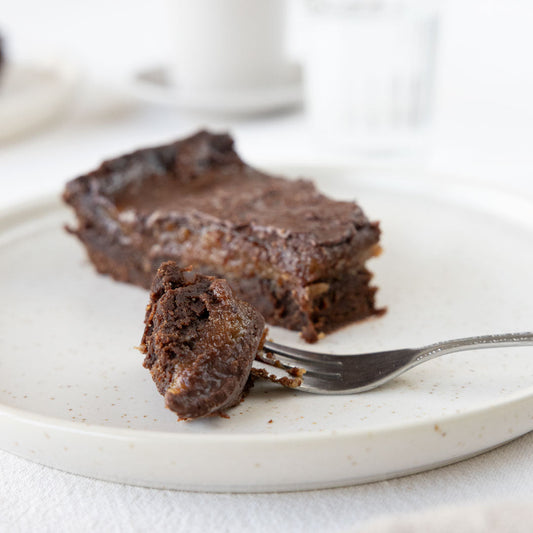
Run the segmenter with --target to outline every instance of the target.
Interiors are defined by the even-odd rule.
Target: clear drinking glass
[[[325,145],[351,151],[394,152],[414,148],[423,143],[430,123],[438,23],[438,3],[432,0],[307,0],[308,40],[305,57],[305,103],[313,131]]]

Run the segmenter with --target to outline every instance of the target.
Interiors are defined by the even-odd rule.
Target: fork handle
[[[420,348],[419,354],[413,362],[420,363],[433,358],[450,353],[469,350],[496,347],[528,346],[533,345],[533,332],[524,332],[520,333],[513,333],[497,334],[469,337],[439,342]]]

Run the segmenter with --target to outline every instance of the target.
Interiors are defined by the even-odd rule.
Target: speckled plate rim
[[[65,471],[105,480],[159,488],[223,492],[254,492],[300,490],[342,486],[389,478],[426,470],[458,461],[496,447],[533,430],[533,386],[532,389],[512,394],[495,404],[474,406],[467,412],[441,415],[437,418],[374,427],[371,431],[357,428],[318,432],[299,432],[270,435],[258,434],[179,434],[84,424],[38,414],[0,404],[0,448],[33,461]],[[483,193],[483,208],[529,229],[533,228],[532,199],[458,180],[447,180],[443,192],[442,181],[420,181],[410,178],[408,183],[425,193],[437,190],[453,200],[466,189]],[[58,196],[49,196],[11,207],[0,214],[0,230],[5,231],[32,217],[39,217],[60,207]],[[214,455],[219,464],[208,470],[200,460],[206,454]],[[397,175],[391,183],[405,190],[405,183],[399,183]],[[325,453],[334,459],[322,464]],[[317,165],[311,165],[310,170],[317,173]],[[477,440],[468,439],[477,431]],[[293,165],[302,173],[303,165]],[[333,170],[328,165],[318,171]],[[290,169],[291,165],[283,164],[282,169]],[[358,173],[367,169],[357,166]],[[392,445],[397,453],[389,453]],[[370,168],[380,173],[384,169]],[[343,168],[333,167],[336,173]]]
[[[340,437],[359,436],[371,434],[376,435],[404,431],[407,426],[403,423],[393,423],[376,426],[370,431],[358,428],[332,430],[302,431],[286,432],[282,434],[239,433],[208,435],[202,433],[180,434],[165,431],[147,430],[128,428],[112,428],[102,425],[76,422],[46,415],[41,415],[22,409],[0,404],[0,417],[5,416],[15,420],[48,427],[61,428],[67,431],[82,432],[90,431],[96,434],[119,438],[164,439],[186,440],[192,443],[209,439],[224,441],[229,443],[246,441],[251,444],[266,440],[271,442],[284,441],[295,441],[305,438],[321,439],[328,438],[333,434]],[[530,402],[533,409],[533,384],[531,390],[520,391],[509,395],[504,402],[492,406],[479,405],[466,412],[444,414],[438,417],[438,425],[448,425],[477,418],[482,414],[491,410],[507,406],[511,409]],[[409,429],[419,429],[427,427],[434,427],[436,420],[415,420],[409,424]],[[533,430],[533,410],[530,417],[531,427],[525,430],[521,435]]]
[[[445,466],[480,454],[509,442],[533,430],[533,394],[521,394],[503,404],[442,417],[438,420],[417,421],[408,425],[397,424],[369,431],[347,430],[277,435],[187,435],[80,424],[51,417],[41,416],[6,406],[0,406],[0,425],[3,429],[0,439],[0,448],[31,461],[64,471],[102,480],[154,488],[209,492],[279,492],[339,487],[394,478]],[[205,470],[205,456],[218,463],[216,468]],[[482,437],[474,441],[469,437],[477,432]],[[327,455],[330,459],[324,469],[324,459]]]

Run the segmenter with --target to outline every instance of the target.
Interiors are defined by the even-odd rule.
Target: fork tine
[[[279,345],[275,343],[267,342],[264,346],[263,351],[272,353],[277,361],[286,368],[303,368],[308,376],[311,372],[312,373],[333,379],[339,379],[342,367],[342,362],[327,354],[322,354],[302,351],[297,349]]]
[[[273,353],[279,356],[285,356],[292,361],[299,361],[305,363],[323,363],[332,366],[340,366],[341,363],[336,356],[325,353],[319,353],[306,351],[293,348],[268,341],[264,343],[264,351]]]
[[[282,368],[288,369],[301,368],[305,371],[305,375],[314,374],[327,376],[331,378],[340,376],[340,367],[336,366],[333,366],[327,362],[317,361],[308,361],[301,363],[293,358],[275,353],[274,355],[275,361],[279,362]]]
[[[323,374],[313,375],[304,374],[302,377],[302,383],[297,389],[306,392],[318,394],[339,394],[344,392],[344,388],[341,381],[336,380],[332,380],[330,376],[324,376]]]

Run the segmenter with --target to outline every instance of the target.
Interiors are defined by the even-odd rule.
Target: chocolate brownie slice
[[[379,253],[379,223],[369,221],[359,206],[353,202],[335,201],[319,193],[310,181],[285,179],[267,174],[245,164],[236,153],[230,136],[202,132],[168,145],[141,150],[103,163],[98,169],[67,184],[63,199],[76,211],[79,226],[72,230],[86,246],[89,256],[99,272],[109,274],[116,279],[149,288],[158,266],[164,261],[173,260],[183,267],[192,266],[195,271],[227,279],[238,297],[254,305],[271,324],[301,331],[306,341],[316,341],[320,332],[328,332],[347,323],[380,313],[375,306],[375,288],[370,285],[371,275],[364,265],[367,259]]]
[[[225,280],[197,274],[181,269],[173,262],[166,262],[159,269],[154,280],[145,319],[145,328],[140,349],[146,356],[143,365],[151,371],[152,377],[168,408],[177,413],[180,419],[191,419],[220,413],[240,402],[251,371],[252,363],[263,342],[265,333],[264,319],[252,306],[233,297],[232,290]]]

